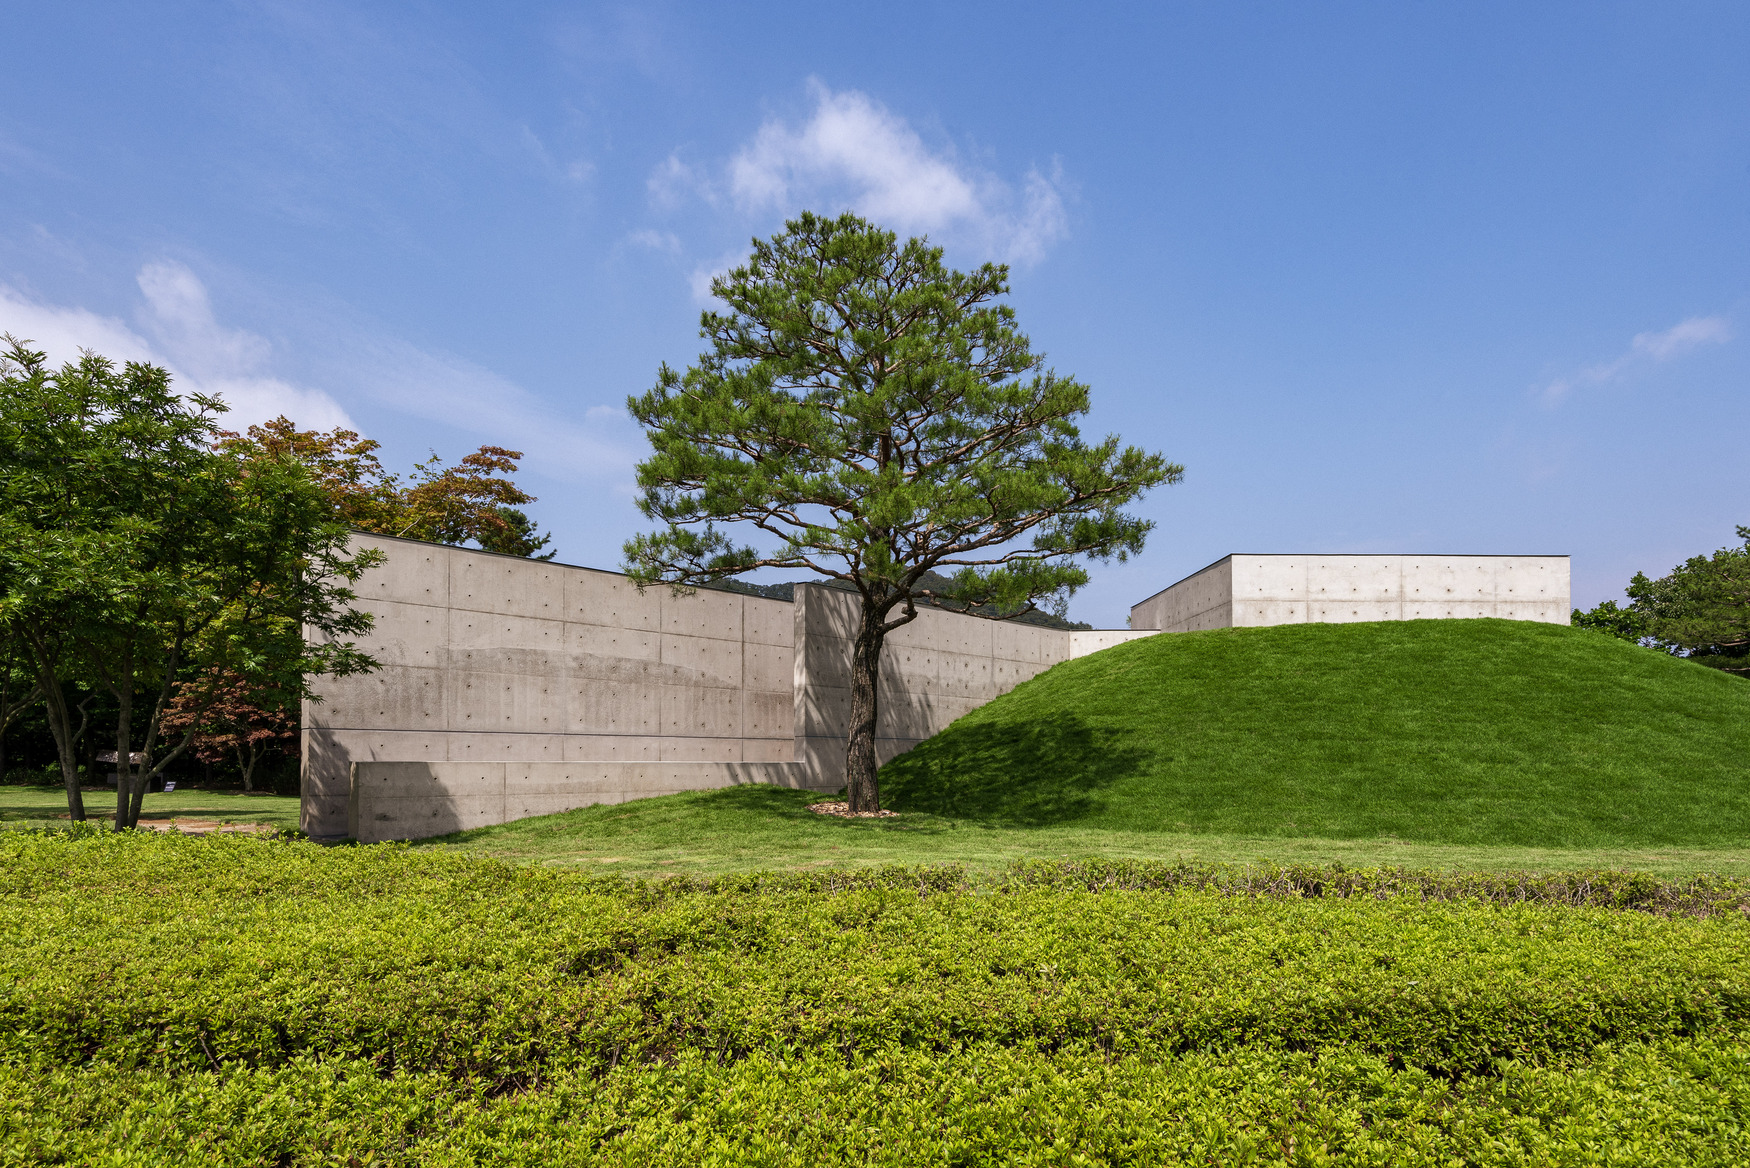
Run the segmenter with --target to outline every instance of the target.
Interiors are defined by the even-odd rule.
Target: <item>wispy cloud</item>
[[[1733,337],[1730,325],[1722,316],[1708,316],[1688,319],[1662,332],[1637,334],[1632,340],[1632,351],[1637,354],[1643,354],[1658,362],[1681,355],[1701,345],[1725,343]]]
[[[347,412],[325,391],[297,386],[269,372],[272,344],[255,334],[218,325],[204,284],[184,265],[167,262],[147,264],[136,277],[143,298],[142,327],[149,338],[118,318],[102,315],[81,307],[49,304],[10,286],[0,285],[0,330],[31,341],[55,362],[77,359],[80,349],[88,349],[117,361],[138,361],[167,367],[180,390],[222,397],[232,408],[224,423],[234,427],[264,421],[283,413],[310,427],[351,426]]]
[[[712,187],[699,170],[682,160],[677,152],[671,154],[651,172],[646,181],[646,188],[652,204],[661,210],[672,210],[690,197],[699,196],[709,201],[715,201]]]
[[[319,365],[324,381],[345,386],[397,412],[449,425],[492,443],[523,450],[529,467],[548,477],[569,481],[629,480],[642,443],[642,433],[619,411],[587,410],[582,420],[554,409],[524,387],[499,374],[454,354],[427,351],[400,338],[330,320],[324,326],[330,337]]]
[[[680,239],[672,232],[659,231],[652,229],[643,229],[632,232],[627,238],[630,242],[649,249],[673,255],[680,254],[682,247]]]
[[[436,421],[473,435],[477,440],[524,450],[529,468],[553,479],[571,481],[630,480],[642,435],[619,408],[591,409],[580,419],[559,412],[513,381],[456,355],[422,349],[334,305],[275,305],[275,317],[294,340],[278,347],[266,337],[219,321],[205,283],[184,264],[161,260],[143,265],[135,278],[142,299],[135,324],[80,307],[52,304],[0,283],[0,331],[29,339],[55,362],[75,359],[84,348],[118,361],[136,360],[167,367],[180,391],[221,396],[232,408],[222,423],[233,430],[284,414],[303,428],[360,428],[337,399],[379,405],[396,414]]]
[[[1552,404],[1561,401],[1577,388],[1605,384],[1630,373],[1635,369],[1676,359],[1702,346],[1726,343],[1734,337],[1730,322],[1722,315],[1689,318],[1665,330],[1639,333],[1633,337],[1627,350],[1614,359],[1585,367],[1576,373],[1551,382],[1543,391],[1545,402]]]
[[[1028,170],[1017,187],[989,171],[965,162],[952,148],[932,149],[909,123],[866,94],[855,90],[835,92],[817,79],[809,82],[814,111],[798,125],[776,117],[766,121],[715,176],[670,155],[647,180],[653,203],[661,208],[674,206],[690,195],[712,203],[726,201],[745,214],[788,213],[807,207],[823,211],[850,209],[901,232],[946,236],[993,257],[1019,263],[1036,263],[1067,231],[1061,171]]]

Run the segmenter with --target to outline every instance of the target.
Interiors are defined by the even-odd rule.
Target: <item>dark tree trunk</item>
[[[131,760],[131,745],[129,729],[129,720],[131,716],[131,694],[118,693],[120,706],[116,735],[116,750],[117,798],[114,827],[117,832],[131,826],[130,816],[134,770]]]
[[[74,735],[64,690],[54,668],[55,664],[47,645],[35,641],[29,646],[45,704],[47,717],[62,773],[71,822],[83,822],[87,817],[80,788],[78,763],[74,753],[75,748]]]
[[[880,657],[885,634],[884,614],[865,603],[862,609],[860,629],[853,645],[851,668],[851,706],[846,762],[846,780],[850,810],[855,813],[880,810],[877,780],[878,763],[875,740],[878,718]]]
[[[136,827],[143,808],[143,797],[149,782],[149,777],[143,764],[141,769],[134,774],[129,810],[129,827]]]

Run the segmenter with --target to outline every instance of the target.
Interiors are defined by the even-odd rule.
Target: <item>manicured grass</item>
[[[748,786],[603,805],[415,842],[416,849],[459,851],[537,865],[569,866],[633,876],[694,875],[774,869],[836,870],[892,864],[958,864],[989,872],[1020,859],[1093,857],[1235,863],[1343,863],[1350,866],[1388,865],[1452,871],[1627,869],[1673,874],[1710,872],[1750,875],[1750,845],[1728,848],[1673,848],[1625,846],[1575,849],[1418,843],[1394,839],[1252,838],[1179,832],[1129,831],[1075,824],[1035,827],[909,812],[890,819],[847,820],[814,815],[805,808],[820,795],[763,786]]]
[[[283,830],[295,830],[299,823],[299,798],[267,795],[247,795],[231,791],[198,791],[186,789],[168,793],[149,793],[144,797],[142,818],[214,821],[223,824],[264,824]],[[0,785],[0,828],[67,826],[67,811],[65,788],[58,786],[30,786]],[[84,791],[85,810],[90,822],[108,824],[114,815],[116,797],[113,789]]]
[[[1341,891],[1334,871],[1290,896],[1206,887],[1090,891],[1078,872],[1041,870],[974,887],[950,873],[915,870],[642,884],[400,847],[336,848],[244,838],[0,833],[0,1158],[9,1163],[358,1164],[1557,1164],[1741,1162],[1750,1110],[1750,924],[1741,887],[1673,914],[1512,901]]]
[[[1738,849],[1750,841],[1750,683],[1591,632],[1530,622],[1443,620],[1217,630],[1144,639],[1059,665],[957,721],[945,731],[882,769],[882,793],[891,806],[979,824],[1253,839],[1400,840],[1415,844],[1557,849]]]

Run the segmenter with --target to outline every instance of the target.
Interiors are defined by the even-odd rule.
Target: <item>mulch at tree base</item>
[[[808,805],[806,809],[817,814],[846,818],[863,818],[896,817],[899,813],[885,809],[873,811],[852,812],[848,801],[830,801]]]

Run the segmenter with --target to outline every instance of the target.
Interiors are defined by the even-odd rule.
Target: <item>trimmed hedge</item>
[[[1704,1040],[1602,1048],[1582,1066],[1505,1066],[1499,1075],[1450,1082],[1354,1052],[1192,1054],[1169,1060],[980,1048],[943,1055],[898,1050],[843,1059],[825,1053],[782,1060],[763,1055],[725,1064],[695,1050],[669,1064],[621,1068],[604,1077],[566,1074],[505,1095],[474,1081],[306,1058],[278,1067],[172,1077],[102,1068],[31,1075],[0,1071],[0,1153],[7,1163],[235,1165],[786,1165],[1163,1165],[1741,1165],[1750,1142],[1750,1053],[1742,1044]]]
[[[1740,888],[1728,881],[1650,882],[1618,873],[1544,879],[1084,863],[1022,866],[977,889],[956,868],[625,883],[398,848],[333,849],[251,839],[0,836],[0,1145],[13,1162],[91,1162],[125,1146],[202,1162],[316,1163],[373,1150],[408,1163],[516,1159],[506,1148],[547,1149],[525,1162],[837,1162],[950,1162],[1137,1162],[1193,1158],[1314,1163],[1340,1147],[1345,1162],[1546,1162],[1615,1140],[1654,1139],[1696,1161],[1743,1143],[1750,1078],[1750,934]]]

